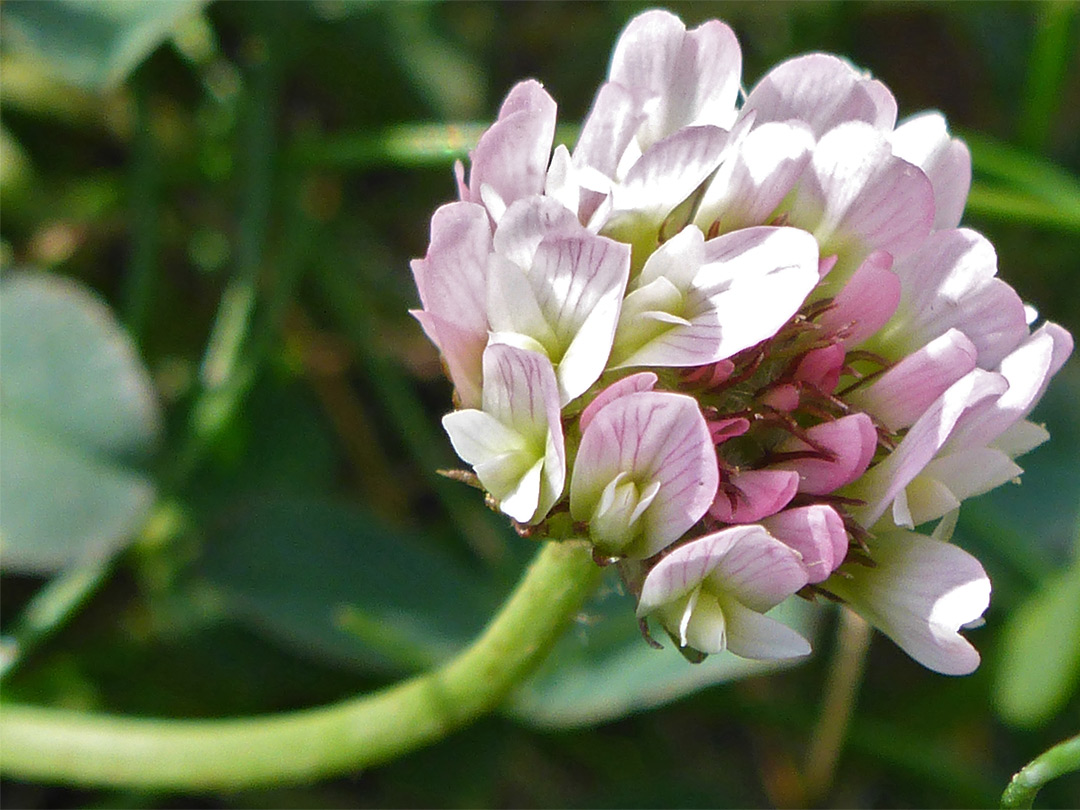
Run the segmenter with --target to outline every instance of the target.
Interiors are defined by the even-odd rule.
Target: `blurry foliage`
[[[177,716],[222,716],[309,706],[369,688],[442,657],[468,638],[514,581],[533,548],[483,507],[477,493],[434,474],[456,463],[437,422],[451,399],[437,356],[405,311],[416,302],[407,260],[425,252],[430,211],[454,195],[450,166],[515,81],[535,75],[558,99],[563,123],[580,122],[604,73],[616,33],[644,3],[376,3],[321,0],[299,3],[5,1],[2,8],[0,182],[3,277],[3,608],[8,697],[72,707]],[[818,632],[819,655],[800,667],[762,677],[722,656],[697,669],[641,643],[626,597],[606,586],[544,667],[496,717],[359,779],[204,799],[4,784],[8,806],[792,806],[805,801],[799,770],[820,706],[832,634]],[[1080,364],[1073,358],[1036,412],[1055,439],[1026,459],[1024,483],[966,505],[956,538],[985,562],[996,588],[986,627],[972,634],[986,661],[973,677],[955,681],[925,671],[887,643],[875,643],[829,806],[989,806],[1018,767],[1077,729],[1080,626],[1074,541],[1080,524]],[[839,51],[887,82],[905,115],[933,106],[972,138],[976,185],[967,221],[995,242],[1003,276],[1047,316],[1080,333],[1080,138],[1080,46],[1080,18],[1073,3],[694,3],[668,3],[689,25],[720,16],[740,34],[747,87],[776,61],[807,50]],[[39,559],[19,556],[26,509],[61,520],[79,500],[11,499],[10,473],[27,411],[81,464],[97,464],[96,503],[109,505],[108,474],[156,486],[159,500],[140,529],[134,507],[112,522],[108,542],[54,526],[66,547]],[[164,412],[163,438],[151,469],[144,455],[158,433],[147,413],[109,404],[108,394],[149,395]],[[30,337],[40,342],[65,390],[25,388]],[[1047,785],[1038,803],[1080,806],[1076,777]],[[121,333],[96,299],[105,299],[140,355],[106,362]],[[63,473],[32,447],[24,453],[51,482]],[[119,447],[96,435],[109,424],[133,438]],[[47,584],[35,571],[75,562]],[[89,433],[64,429],[75,417],[88,419]],[[659,710],[648,709],[731,677]],[[126,544],[115,563],[99,555]],[[49,271],[16,276],[15,265]]]

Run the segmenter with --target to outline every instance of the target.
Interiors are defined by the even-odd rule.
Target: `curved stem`
[[[229,790],[274,784],[306,782],[383,762],[435,740],[492,708],[542,659],[599,580],[600,573],[585,542],[546,543],[498,614],[472,645],[442,667],[380,691],[320,708],[264,717],[220,720],[165,720],[96,715],[19,705],[5,705],[0,716],[0,736],[3,740],[0,774],[28,780],[98,786],[168,788],[189,791]]]
[[[872,632],[870,625],[855,612],[847,608],[841,608],[836,646],[833,655],[822,712],[812,736],[804,773],[806,800],[810,805],[819,804],[826,796],[832,784],[848,727],[854,708],[870,644]]]
[[[1038,790],[1046,783],[1064,774],[1080,770],[1080,734],[1049,749],[1027,765],[1015,775],[1002,795],[1000,806],[1005,810],[1013,808],[1031,808]]]

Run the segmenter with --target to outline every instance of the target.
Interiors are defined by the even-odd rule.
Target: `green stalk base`
[[[21,705],[3,705],[0,715],[0,773],[9,777],[46,783],[207,792],[309,782],[382,763],[436,740],[493,708],[546,654],[598,582],[600,573],[585,542],[546,543],[498,614],[471,646],[441,667],[379,691],[324,707],[265,717],[215,720],[167,720],[98,715]]]

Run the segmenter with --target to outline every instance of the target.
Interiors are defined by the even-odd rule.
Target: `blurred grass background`
[[[560,103],[560,123],[580,123],[603,76],[617,33],[644,3],[522,3],[216,2],[144,3],[147,19],[77,17],[65,3],[4,2],[0,9],[2,259],[4,267],[34,267],[79,280],[103,297],[132,336],[165,414],[163,438],[148,471],[159,497],[143,528],[86,590],[86,604],[22,660],[5,685],[6,697],[41,704],[159,716],[212,717],[302,708],[373,688],[433,655],[422,631],[373,627],[346,612],[335,629],[307,618],[357,586],[397,609],[373,579],[436,605],[429,583],[442,582],[461,610],[437,631],[447,650],[467,638],[516,576],[533,549],[485,511],[476,493],[433,474],[455,462],[437,421],[451,400],[436,354],[405,310],[417,303],[407,261],[425,253],[431,211],[454,195],[451,163],[517,80],[536,76]],[[953,680],[926,671],[877,637],[826,807],[993,806],[1013,771],[1080,727],[1080,561],[1080,363],[1072,359],[1035,415],[1054,439],[1022,461],[1025,481],[965,505],[957,540],[983,560],[996,586],[986,626],[970,635],[985,657],[975,676]],[[1075,3],[666,3],[690,26],[717,16],[733,26],[743,46],[745,87],[785,57],[816,49],[842,53],[890,86],[904,115],[936,107],[973,146],[977,180],[965,221],[997,246],[1001,275],[1050,319],[1080,333],[1080,17]],[[211,797],[83,790],[4,781],[2,801],[8,807],[797,806],[807,801],[799,767],[812,740],[834,645],[833,614],[825,610],[815,656],[801,667],[704,689],[664,707],[574,728],[539,730],[520,720],[496,716],[384,768],[318,785]],[[0,598],[5,633],[18,633],[45,576],[8,572]],[[427,561],[395,574],[375,550],[380,543],[422,546]],[[1074,775],[1045,787],[1038,806],[1080,807],[1080,780]],[[366,656],[342,637],[359,633]]]

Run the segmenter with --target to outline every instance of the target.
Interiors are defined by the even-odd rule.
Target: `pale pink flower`
[[[797,310],[817,281],[818,258],[815,241],[806,233],[792,228],[749,228],[707,242],[698,228],[690,225],[652,253],[623,303],[610,364],[614,368],[629,366],[701,366],[723,360],[775,333]]]
[[[482,408],[455,411],[443,417],[443,424],[458,455],[473,467],[479,480],[498,503],[501,510],[519,523],[538,523],[562,495],[566,473],[565,447],[559,412],[558,388],[550,362],[544,355],[501,344],[492,344],[483,353],[484,374]]]
[[[570,485],[570,512],[575,520],[589,522],[589,537],[602,555],[636,558],[650,557],[681,536],[699,520],[713,499],[719,479],[712,440],[697,403],[686,395],[650,390],[656,378],[653,374],[640,374],[619,383],[601,394],[580,419],[583,430]]]
[[[544,353],[554,365],[562,404],[566,404],[586,391],[602,374],[611,349],[629,273],[630,252],[627,246],[589,233],[561,206],[536,195],[517,201],[506,211],[494,236],[494,252],[488,259],[486,309],[493,340]]]
[[[762,614],[792,594],[841,598],[928,668],[952,674],[972,671],[979,655],[960,633],[987,608],[990,584],[978,560],[947,542],[961,502],[1020,475],[1014,459],[1046,439],[1046,431],[1026,418],[1072,349],[1072,337],[1053,323],[1031,330],[1027,307],[997,274],[996,255],[983,236],[959,226],[971,178],[971,157],[937,112],[897,122],[897,102],[885,86],[838,57],[817,53],[789,60],[764,75],[739,107],[740,51],[731,29],[715,20],[690,31],[670,12],[649,10],[627,24],[574,149],[551,148],[556,104],[534,80],[516,85],[473,154],[468,183],[458,167],[460,201],[435,212],[428,255],[412,264],[424,309],[414,314],[441,351],[463,408],[445,420],[454,445],[504,511],[539,535],[588,535],[599,557],[619,558],[632,590],[640,588],[638,616],[659,622],[688,657],[724,650],[764,658],[805,655],[806,640]],[[912,530],[938,519],[931,537]]]
[[[808,575],[800,554],[773,537],[763,527],[752,525],[735,527],[701,537],[677,548],[665,556],[651,569],[642,586],[637,612],[639,617],[655,617],[681,648],[708,654],[727,650],[745,657],[767,659],[795,657],[810,654],[810,645],[798,633],[763,614],[808,583]]]

